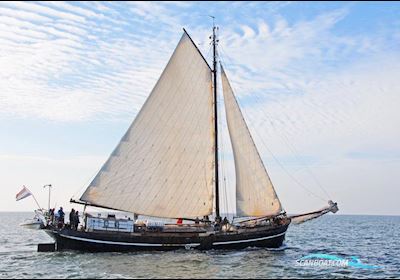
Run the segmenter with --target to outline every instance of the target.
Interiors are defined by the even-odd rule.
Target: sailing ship
[[[212,34],[213,62],[211,67],[185,29],[179,42],[163,72],[137,116],[108,159],[78,201],[71,199],[71,202],[88,206],[133,213],[135,218],[118,219],[114,214],[104,217],[85,214],[83,227],[79,230],[51,227],[45,231],[56,240],[57,250],[108,251],[167,250],[195,248],[201,250],[218,249],[240,249],[250,246],[276,248],[282,246],[291,218],[284,210],[254,142],[223,67],[218,71],[216,26]],[[217,72],[221,75],[227,123],[234,156],[236,179],[236,215],[244,218],[234,224],[222,218],[220,211],[220,191],[218,127]],[[137,219],[138,215],[168,219],[178,219],[184,223],[167,223],[159,221],[141,221]],[[321,211],[304,214],[314,218],[330,211],[337,212],[337,205],[333,203]]]

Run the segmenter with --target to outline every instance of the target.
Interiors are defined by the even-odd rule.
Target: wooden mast
[[[214,128],[215,136],[214,134],[215,140],[215,196],[216,218],[219,219],[220,217],[219,193],[219,179],[218,149],[218,112],[217,105],[218,107],[217,98],[217,57],[216,46],[218,41],[216,38],[216,27],[214,23],[214,16],[213,19],[213,33],[212,37],[213,49],[213,79],[214,101]]]

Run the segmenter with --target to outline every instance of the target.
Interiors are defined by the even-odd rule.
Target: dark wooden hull
[[[181,249],[183,248],[188,249],[193,248],[201,250],[222,249],[242,249],[248,247],[255,247],[278,248],[282,245],[289,224],[273,227],[262,227],[242,230],[238,232],[230,233],[221,232],[195,233],[165,233],[161,232],[157,233],[143,233],[139,234],[100,232],[90,232],[76,231],[68,229],[58,230],[47,230],[48,234],[55,239],[57,246],[57,250],[75,250],[91,252],[111,252],[147,251],[152,250],[163,251]]]

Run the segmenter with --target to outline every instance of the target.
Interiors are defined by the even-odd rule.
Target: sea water
[[[362,216],[328,215],[300,225],[291,225],[287,233],[285,244],[282,248],[273,250],[258,248],[250,248],[242,250],[206,251],[188,250],[184,249],[170,252],[98,253],[85,253],[72,251],[45,253],[37,253],[37,243],[53,242],[43,231],[26,229],[18,225],[26,219],[33,217],[33,213],[4,213],[0,214],[0,278],[234,278],[400,278],[400,216]],[[320,262],[309,265],[301,265],[299,261],[313,254],[345,260],[357,259],[363,265],[338,265],[330,266]]]

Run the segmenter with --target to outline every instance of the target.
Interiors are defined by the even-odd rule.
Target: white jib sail
[[[221,66],[223,90],[227,122],[233,150],[235,164],[236,180],[236,184],[237,216],[262,216],[275,215],[282,211],[282,207],[256,147],[244,119],[225,72]]]
[[[98,205],[149,216],[173,218],[182,217],[199,217],[211,214],[213,206],[214,146],[212,79],[212,74],[211,70],[188,35],[184,33],[169,62],[144,105],[134,121],[112,154],[82,196],[80,200]]]

